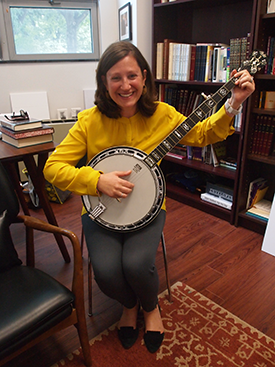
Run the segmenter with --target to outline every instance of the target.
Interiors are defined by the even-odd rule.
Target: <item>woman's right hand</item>
[[[131,170],[128,171],[114,171],[109,173],[101,174],[99,179],[98,181],[97,188],[99,192],[107,195],[113,198],[126,198],[132,191],[134,187],[134,184],[130,182],[123,178],[128,176],[131,174]]]

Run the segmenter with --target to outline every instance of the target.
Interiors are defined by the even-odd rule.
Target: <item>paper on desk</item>
[[[45,119],[50,119],[49,109],[48,102],[47,94],[46,90],[41,92],[37,92],[15,93],[10,93],[10,97],[12,109],[13,112],[18,112],[22,109],[28,113],[31,118],[40,119],[44,120]]]

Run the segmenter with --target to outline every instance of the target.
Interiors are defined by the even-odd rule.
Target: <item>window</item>
[[[98,60],[99,56],[98,11],[98,0],[87,0],[77,1],[67,0],[63,1],[53,0],[48,1],[44,0],[37,1],[31,0],[1,0],[2,6],[0,14],[0,24],[1,60],[21,61],[42,60]]]

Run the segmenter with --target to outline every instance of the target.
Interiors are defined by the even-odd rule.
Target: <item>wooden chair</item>
[[[166,285],[168,292],[168,296],[169,302],[172,302],[172,298],[170,280],[168,268],[167,256],[165,240],[163,232],[162,231],[161,238],[160,242],[161,241],[163,253],[166,281]],[[92,267],[90,257],[88,259],[88,305],[89,303],[88,315],[91,317],[93,315],[92,306]],[[84,238],[84,233],[82,228],[81,239],[81,251],[83,254]]]
[[[84,305],[84,289],[83,280],[82,257],[80,246],[77,236],[71,231],[54,226],[30,216],[19,215],[19,203],[8,177],[2,165],[0,165],[0,288],[0,367],[16,356],[58,331],[72,325],[77,328],[86,366],[91,366],[91,360]],[[69,239],[73,249],[74,264],[72,285],[71,289],[69,289],[44,272],[34,267],[33,229],[44,231],[65,236]],[[26,230],[26,243],[27,259],[25,266],[19,258],[10,235],[10,223],[24,223]]]

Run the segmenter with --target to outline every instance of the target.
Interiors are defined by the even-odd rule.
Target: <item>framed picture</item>
[[[131,21],[131,7],[130,2],[120,8],[119,9],[118,11],[119,15],[119,40],[130,40],[132,39],[132,35],[131,26],[132,28]]]

